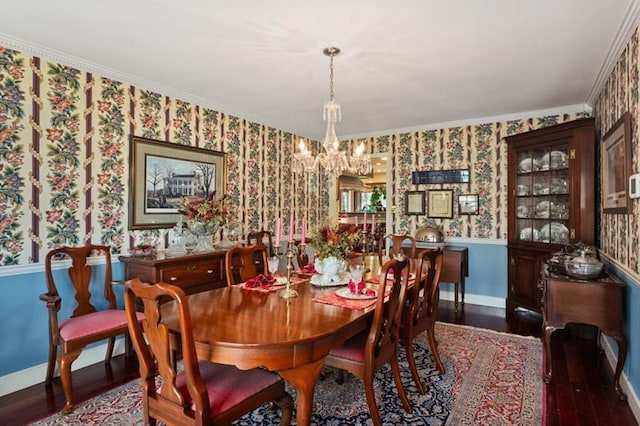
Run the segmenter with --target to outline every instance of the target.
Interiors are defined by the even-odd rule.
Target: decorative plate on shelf
[[[347,299],[356,300],[364,300],[373,299],[377,297],[377,293],[373,290],[373,294],[355,294],[347,287],[340,289],[336,290],[336,295],[343,298]]]
[[[529,173],[536,168],[537,164],[535,159],[528,157],[520,161],[518,167],[518,171],[524,173]]]
[[[538,241],[539,239],[539,231],[536,229],[531,227],[527,227],[527,228],[522,229],[519,235],[519,239],[521,240],[530,241]]]

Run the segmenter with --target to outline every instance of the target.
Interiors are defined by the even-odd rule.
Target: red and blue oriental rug
[[[542,345],[540,339],[502,333],[465,326],[437,323],[436,334],[442,359],[447,371],[443,376],[438,373],[427,343],[426,335],[420,336],[414,344],[417,361],[422,379],[428,389],[425,395],[420,395],[413,384],[403,348],[401,352],[401,371],[414,413],[407,414],[400,403],[389,366],[385,367],[376,374],[375,391],[383,422],[388,425],[541,425],[543,420]],[[347,373],[343,385],[336,384],[336,371],[326,367],[315,389],[313,425],[372,425],[365,399],[362,382]],[[132,425],[143,424],[139,381],[134,381],[78,405],[72,414],[66,416],[58,414],[42,420],[36,425]],[[234,423],[240,426],[251,425],[279,425],[279,415],[263,406]],[[289,392],[295,397],[295,390],[288,388]]]

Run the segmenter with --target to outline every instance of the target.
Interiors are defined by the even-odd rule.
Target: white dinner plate
[[[348,287],[341,288],[336,291],[336,295],[343,298],[347,299],[356,300],[367,300],[376,298],[377,296],[376,291],[372,294],[356,294],[352,293]]]

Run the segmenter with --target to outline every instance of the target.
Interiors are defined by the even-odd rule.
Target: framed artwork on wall
[[[430,190],[428,193],[428,218],[453,218],[453,190],[446,189],[444,190]]]
[[[425,191],[406,191],[405,194],[405,215],[425,215]]]
[[[601,151],[601,167],[602,173],[601,177],[602,189],[602,205],[604,213],[614,213],[623,214],[628,213],[628,208],[630,203],[628,183],[631,170],[631,120],[629,112],[625,112],[622,116],[605,135],[602,140]]]
[[[132,135],[130,139],[129,229],[171,228],[178,220],[178,207],[183,197],[192,198],[205,198],[214,191],[221,196],[226,189],[226,157],[222,152],[198,148],[139,137]]]
[[[458,213],[461,215],[477,215],[479,211],[479,194],[462,194],[458,196]]]

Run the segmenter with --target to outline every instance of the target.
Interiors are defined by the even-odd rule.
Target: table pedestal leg
[[[297,424],[301,426],[309,426],[313,408],[313,397],[315,384],[324,365],[324,358],[314,362],[290,369],[277,371],[279,375],[296,389],[297,395],[297,406],[296,410]]]

